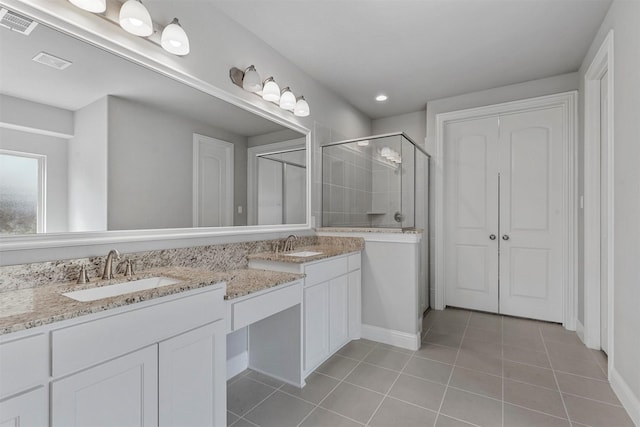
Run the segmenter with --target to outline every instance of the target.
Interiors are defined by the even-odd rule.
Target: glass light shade
[[[309,106],[307,102],[303,96],[300,96],[297,100],[296,105],[295,103],[294,113],[295,115],[301,117],[305,117],[309,116],[310,112],[310,110]]]
[[[94,13],[103,13],[106,9],[106,0],[69,0],[72,4],[84,10]]]
[[[129,0],[121,6],[119,17],[119,22],[121,27],[128,32],[138,36],[145,37],[150,36],[153,32],[153,24],[149,13],[145,6],[140,1],[134,0]]]
[[[296,98],[288,86],[281,90],[279,106],[283,109],[293,111],[296,105]]]
[[[174,18],[172,22],[164,28],[161,38],[161,44],[164,49],[169,52],[176,55],[187,55],[190,51],[190,46],[188,37],[186,33],[179,23],[178,19]]]
[[[272,77],[270,77],[265,80],[263,87],[263,92],[262,96],[264,100],[272,102],[279,102],[280,98],[280,88]]]
[[[262,90],[262,80],[253,65],[252,65],[246,69],[244,73],[243,82],[243,89],[252,92],[257,92]]]

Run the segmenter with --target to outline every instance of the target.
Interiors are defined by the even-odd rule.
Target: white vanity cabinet
[[[303,358],[303,369],[305,377],[350,340],[360,338],[361,334],[361,253],[357,252],[305,263],[292,263],[254,259],[250,260],[249,267],[305,274],[303,290],[303,329],[304,333]]]
[[[226,350],[224,286],[218,285],[184,292],[55,323],[34,329],[34,334],[18,333],[0,337],[0,426],[51,426],[55,427],[92,426],[226,426]]]

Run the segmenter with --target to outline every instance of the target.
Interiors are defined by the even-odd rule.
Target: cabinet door
[[[11,398],[0,403],[0,427],[39,427],[48,425],[48,401],[47,390],[44,386],[30,392]]]
[[[361,289],[361,269],[356,269],[358,270],[352,271],[348,274],[348,279],[349,293],[348,298],[349,334],[349,339],[360,339],[362,332],[361,306],[362,302]]]
[[[226,351],[226,341],[225,324],[223,319],[159,343],[159,426],[196,426],[200,427],[226,425],[226,371],[225,367]]]
[[[158,384],[157,380],[158,364],[157,346],[153,345],[70,376],[52,383],[52,427],[90,426],[94,427],[129,426],[156,426],[158,422]]]
[[[304,289],[304,367],[306,373],[313,369],[329,355],[329,282],[324,282]]]
[[[349,340],[349,315],[348,304],[349,296],[348,277],[345,275],[334,279],[329,282],[329,330],[330,352],[333,353]]]

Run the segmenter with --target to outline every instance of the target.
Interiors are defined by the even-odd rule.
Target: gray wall
[[[72,135],[74,125],[73,112],[71,111],[2,94],[0,94],[0,122],[11,126],[15,126],[62,134]]]
[[[69,231],[107,231],[107,164],[108,160],[107,97],[104,97],[76,111],[74,115],[75,124],[74,131],[74,136],[69,142],[69,153],[68,157],[69,165],[68,181],[69,193]]]
[[[117,97],[109,97],[109,142],[108,191],[109,197],[108,230],[177,228],[192,227],[193,139],[194,133],[234,143],[234,205],[246,206],[246,138],[223,131],[193,120]],[[246,208],[241,215],[235,214],[234,223],[246,224]]]
[[[426,135],[426,110],[383,118],[372,120],[372,131],[373,135],[397,132],[404,132],[416,143],[424,147],[424,143]]]
[[[615,0],[601,26],[580,68],[580,83],[583,90],[585,72],[610,29],[614,29],[614,171],[614,252],[613,271],[615,280],[613,284],[614,350],[613,367],[614,373],[625,382],[635,402],[626,402],[635,406],[635,423],[640,424],[640,324],[640,169],[637,164],[640,157],[640,85],[638,79],[640,72],[640,1]],[[584,288],[581,280],[579,302],[583,306]],[[582,192],[584,170],[582,163],[579,172]],[[584,101],[580,98],[580,115],[584,118]],[[583,137],[580,141],[580,151],[583,152]]]

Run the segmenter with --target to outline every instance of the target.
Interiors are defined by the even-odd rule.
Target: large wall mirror
[[[40,23],[28,36],[0,26],[0,236],[8,236],[76,232],[98,232],[118,230],[152,230],[307,223],[307,135],[252,113],[157,72]]]

